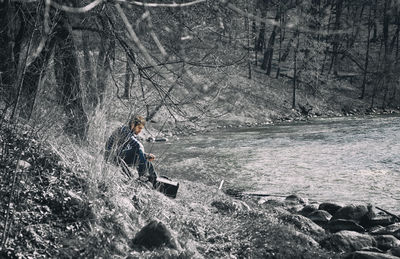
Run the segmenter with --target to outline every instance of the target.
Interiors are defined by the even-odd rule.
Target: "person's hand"
[[[147,154],[147,160],[151,161],[150,162],[154,160],[155,158],[155,156],[154,155],[150,153],[151,154]]]

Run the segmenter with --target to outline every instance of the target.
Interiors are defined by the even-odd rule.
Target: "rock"
[[[380,249],[376,247],[365,247],[360,250],[361,251],[375,252],[378,253],[383,253],[385,252]]]
[[[399,239],[400,239],[400,223],[396,223],[388,226],[379,228],[375,230],[370,231],[370,234],[375,235],[392,235]]]
[[[391,216],[377,216],[370,219],[367,222],[366,221],[364,226],[370,228],[378,226],[387,226],[395,223],[395,219]]]
[[[18,163],[18,171],[23,171],[29,169],[31,166],[32,165],[28,162],[23,160],[19,160]]]
[[[167,142],[168,140],[168,138],[164,137],[158,137],[160,138],[156,138],[155,141],[158,142]],[[197,133],[192,133],[192,136],[195,136],[196,134]]]
[[[320,239],[324,237],[326,233],[325,230],[315,223],[309,219],[300,215],[288,214],[280,217],[279,219],[287,223],[291,224],[296,228],[304,233],[309,234],[314,238],[318,238]]]
[[[393,248],[386,252],[389,252],[387,253],[398,257],[400,257],[400,247],[396,247],[394,248]]]
[[[342,208],[343,207],[337,204],[331,203],[322,203],[320,204],[318,209],[321,210],[322,210],[326,211],[332,215],[334,215],[338,210]]]
[[[321,242],[321,245],[326,248],[338,252],[351,252],[363,249],[363,248],[376,246],[376,241],[372,236],[352,231],[348,231],[344,230],[334,234]]]
[[[370,223],[373,218],[376,218],[376,214],[372,205],[368,205],[367,208],[368,212],[363,216],[360,218],[359,223],[364,227],[369,227]]]
[[[336,220],[331,220],[328,224],[327,228],[332,232],[336,232],[344,230],[360,232],[361,233],[365,232],[365,230],[362,226],[358,224],[353,221],[349,220],[338,219]]]
[[[326,211],[324,210],[317,210],[306,216],[314,222],[320,225],[326,225],[332,217],[332,215]]]
[[[293,214],[295,214],[300,213],[298,212],[304,208],[304,206],[300,204],[296,204],[288,203],[290,204],[286,204],[286,209]]]
[[[344,257],[344,259],[398,259],[398,258],[392,255],[374,252],[364,251],[358,251],[347,255],[347,256]]]
[[[136,246],[141,246],[150,249],[165,246],[172,248],[177,249],[177,245],[170,232],[167,228],[162,222],[157,222],[155,219],[141,229],[135,236],[132,241],[132,244]]]
[[[290,195],[285,198],[285,200],[286,202],[293,203],[306,204],[306,200],[303,198],[297,195]]]
[[[303,242],[308,244],[309,246],[314,247],[320,247],[319,243],[314,239],[308,235],[305,234],[299,231],[294,231],[294,233],[293,234],[303,240]]]
[[[155,140],[155,138],[153,137],[149,137],[145,140],[148,142],[154,142]]]
[[[400,240],[391,235],[378,235],[380,236],[376,236],[375,239],[377,242],[377,244],[378,248],[383,250],[386,251],[392,248],[399,247],[400,247]]]
[[[307,216],[315,211],[319,210],[318,209],[318,206],[315,204],[310,204],[305,206],[298,212],[300,215]]]
[[[349,205],[340,209],[335,213],[333,215],[332,220],[341,219],[346,219],[351,220],[358,221],[369,212],[367,206],[363,205]]]

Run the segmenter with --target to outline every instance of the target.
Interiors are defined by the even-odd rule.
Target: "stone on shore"
[[[388,254],[378,253],[374,252],[362,251],[358,251],[351,253],[344,257],[344,259],[398,259],[398,257]]]
[[[332,220],[329,222],[327,227],[329,231],[334,232],[338,232],[344,230],[353,231],[361,233],[365,232],[365,229],[360,225],[355,222],[350,220],[338,219],[336,220]]]
[[[323,210],[326,211],[332,215],[334,215],[338,210],[342,208],[343,207],[339,205],[334,203],[330,203],[326,202],[328,203],[321,203],[318,208],[319,210]]]
[[[363,249],[363,248],[376,246],[376,240],[371,236],[366,234],[362,234],[354,231],[349,231],[345,230],[334,234],[321,242],[321,245],[326,248],[338,252],[351,252]]]
[[[394,248],[393,248],[386,252],[389,252],[387,253],[398,257],[400,257],[400,247],[396,247]]]
[[[332,220],[343,219],[349,220],[360,221],[369,211],[366,205],[349,205],[340,209],[335,213],[333,215]]]
[[[172,237],[171,233],[163,223],[154,220],[145,226],[137,233],[131,243],[135,246],[140,246],[149,249],[165,246],[172,248],[177,249],[176,241]]]
[[[308,217],[307,216],[312,213],[313,213],[313,212],[318,210],[318,205],[316,204],[311,204],[304,206],[299,212],[300,215]]]
[[[306,204],[307,202],[307,200],[297,195],[290,195],[285,198],[285,201],[289,203]]]
[[[332,215],[326,211],[324,210],[316,210],[308,215],[307,217],[319,225],[324,226],[329,222],[332,217]]]
[[[393,248],[400,247],[400,240],[391,235],[379,235],[374,237],[377,242],[378,249],[379,248],[383,250],[386,251]]]
[[[372,228],[370,227],[383,226],[387,226],[395,223],[395,221],[393,217],[388,215],[389,216],[377,216],[368,220],[369,221],[365,222],[365,227]]]
[[[370,231],[370,234],[375,235],[392,235],[399,239],[400,239],[400,223],[396,223],[385,227],[377,228],[376,230]]]

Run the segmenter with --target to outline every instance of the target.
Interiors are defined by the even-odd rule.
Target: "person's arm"
[[[133,136],[132,135],[131,139],[134,145],[137,150],[137,154],[139,155],[139,162],[144,164],[148,161],[152,161],[156,158],[155,157],[154,155],[149,153],[145,153],[143,145]]]

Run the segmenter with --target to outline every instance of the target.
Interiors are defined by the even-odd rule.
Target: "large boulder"
[[[326,202],[327,203],[321,203],[318,208],[319,210],[323,210],[326,211],[332,215],[334,215],[338,210],[342,208],[342,206],[338,205],[338,204]]]
[[[374,252],[362,251],[358,251],[351,253],[344,257],[344,259],[398,259],[398,257],[388,254],[378,253]]]
[[[332,220],[343,219],[358,221],[360,221],[369,211],[366,205],[349,205],[340,209],[335,213],[333,215]]]
[[[338,219],[336,220],[332,220],[328,223],[327,227],[329,231],[334,232],[338,232],[343,230],[354,231],[362,233],[365,232],[365,229],[360,225],[355,222],[350,220]]]
[[[375,237],[375,239],[377,242],[377,247],[385,251],[391,249],[391,248],[400,247],[400,240],[391,235],[379,235]]]
[[[321,245],[326,248],[338,252],[351,252],[363,249],[363,248],[376,246],[376,240],[371,236],[366,234],[362,234],[354,231],[341,231],[334,234],[329,237],[321,242]]]
[[[153,220],[141,229],[135,236],[132,241],[132,245],[135,246],[144,247],[148,249],[151,249],[159,247],[166,246],[172,248],[177,249],[177,245],[176,242],[172,236],[171,233],[163,223]]]

